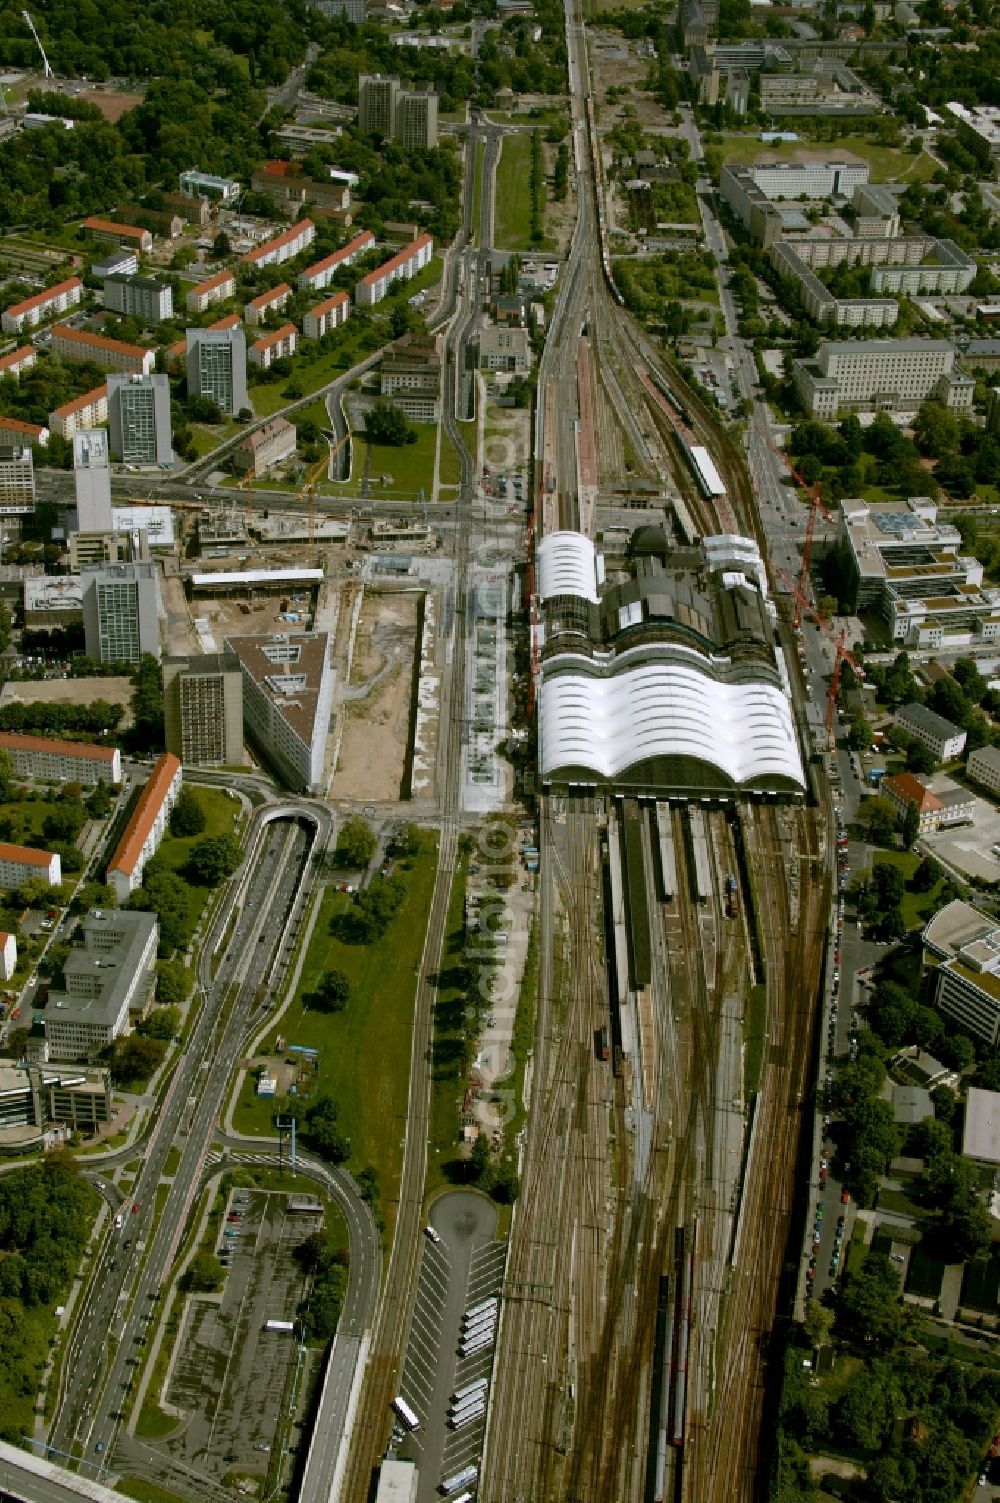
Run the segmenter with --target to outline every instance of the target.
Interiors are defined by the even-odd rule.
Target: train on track
[[[687,1437],[687,1417],[689,1401],[689,1369],[693,1295],[692,1291],[697,1238],[697,1221],[689,1231],[683,1227],[676,1228],[673,1269],[661,1281],[662,1340],[659,1389],[655,1412],[657,1435],[654,1484],[652,1489],[653,1503],[666,1503],[666,1475],[670,1448],[682,1451]]]

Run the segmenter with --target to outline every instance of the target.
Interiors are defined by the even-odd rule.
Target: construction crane
[[[765,428],[758,424],[758,428],[768,446],[802,488],[809,493],[809,510],[803,547],[798,587],[795,593],[796,605],[794,624],[797,630],[801,621],[802,602],[809,600],[811,559],[817,516],[820,511],[827,520],[833,520],[833,515],[822,501],[818,480],[811,486],[794,466],[786,452],[776,446]]]
[[[771,558],[771,567],[795,601],[795,628],[799,629],[802,614],[806,613],[835,648],[834,666],[827,698],[825,722],[828,737],[832,737],[834,721],[843,667],[846,662],[860,681],[866,677],[863,667],[847,648],[847,633],[845,628],[838,633],[804,593],[799,584]]]
[[[328,450],[327,454],[323,455],[308,471],[305,482],[295,497],[295,501],[307,500],[308,506],[308,540],[311,545],[315,538],[315,500],[316,484],[320,475],[324,469],[328,467],[334,450]]]
[[[247,524],[253,511],[254,484],[256,476],[252,463],[238,483],[237,488],[247,491]]]
[[[27,9],[22,9],[22,15],[31,32],[40,53],[43,63],[43,78],[52,80],[55,76],[50,64],[32,19]]]

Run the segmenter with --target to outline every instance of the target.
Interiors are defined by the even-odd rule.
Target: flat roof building
[[[235,416],[243,409],[249,409],[246,370],[246,338],[241,327],[208,329],[190,329],[186,330],[188,390],[191,394],[210,398],[226,415]]]
[[[929,921],[923,932],[924,965],[931,972],[935,1003],[944,1014],[958,1022],[965,1031],[995,1047],[1000,1041],[1000,924],[962,900],[955,900],[944,907]]]
[[[236,655],[228,651],[220,654],[167,658],[163,664],[165,731],[167,749],[188,766],[219,765],[238,766],[243,760],[243,694],[241,665]]]
[[[924,401],[932,397],[951,409],[968,410],[972,404],[976,382],[956,367],[956,350],[950,341],[921,338],[893,340],[847,340],[819,345],[814,359],[797,359],[793,365],[793,382],[807,412],[814,417],[835,419],[842,411],[916,411]]]
[[[17,776],[45,782],[69,781],[84,784],[106,783],[115,784],[121,782],[121,756],[118,748],[5,732],[0,732],[0,750],[10,758],[13,771]]]
[[[32,447],[22,443],[10,444],[0,443],[0,515],[30,514],[34,511],[35,485]]]
[[[970,753],[966,765],[966,772],[969,777],[993,794],[1000,793],[1000,749],[990,744]]]
[[[239,181],[223,178],[191,169],[179,174],[179,185],[181,193],[187,196],[204,198],[229,203],[236,201],[240,196],[242,189]]]
[[[1000,1166],[1000,1093],[970,1085],[966,1097],[963,1131],[962,1155],[991,1169]]]
[[[151,277],[115,274],[104,279],[104,297],[105,307],[122,315],[139,319],[145,324],[155,325],[173,317],[173,291],[171,285]]]
[[[125,375],[110,374],[107,382],[110,443],[112,453],[126,464],[168,467],[173,460],[169,377],[163,374]]]
[[[77,530],[81,532],[107,532],[111,530],[113,521],[111,501],[111,473],[107,431],[101,428],[75,430],[72,441],[77,524]]]
[[[65,1126],[74,1131],[92,1133],[112,1120],[113,1110],[110,1076],[107,1070],[71,1068],[61,1070],[38,1064],[11,1065],[0,1062],[0,1145],[4,1142],[3,1134],[11,1129],[38,1127],[40,1134],[53,1125]]]
[[[129,1029],[130,1020],[140,1021],[149,1007],[155,983],[155,964],[158,940],[158,924],[154,914],[135,910],[99,909],[88,914],[81,923],[82,947],[74,946],[64,962],[65,991],[51,991],[42,1019],[49,1056],[53,1060],[92,1060]]]
[[[239,659],[243,676],[243,711],[246,736],[291,788],[322,791],[325,786],[325,755],[333,704],[335,675],[329,661],[330,639],[326,632],[273,634],[227,637],[226,645]]]
[[[168,817],[182,786],[181,763],[176,755],[167,751],[158,759],[134,807],[122,836],[107,869],[107,882],[114,888],[118,902],[124,902],[141,883],[145,865],[157,849],[166,830]]]
[[[867,184],[870,170],[868,164],[830,161],[804,164],[778,162],[747,165],[727,164],[722,167],[719,192],[722,198],[753,238],[766,246],[783,236],[786,223],[776,201],[804,198],[811,199],[850,198],[857,187]]]
[[[138,662],[145,652],[159,658],[158,618],[159,612],[159,592],[156,566],[151,563],[136,562],[102,565],[85,569],[82,574],[85,641],[87,656],[101,663]]]

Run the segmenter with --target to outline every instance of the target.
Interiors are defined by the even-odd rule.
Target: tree
[[[828,1340],[834,1324],[834,1314],[833,1310],[814,1299],[809,1299],[806,1304],[804,1314],[804,1327],[807,1338],[813,1347],[820,1346]]]
[[[332,1163],[343,1163],[350,1155],[350,1143],[340,1130],[338,1124],[338,1110],[335,1100],[329,1095],[320,1096],[307,1110],[303,1120],[303,1132],[309,1144],[323,1158]]]
[[[346,973],[338,969],[326,971],[316,991],[308,994],[309,1005],[326,1012],[339,1012],[344,1010],[350,997],[350,981]]]
[[[163,702],[162,679],[160,666],[153,654],[145,653],[141,658],[132,675],[132,709],[135,723],[130,736],[136,747],[145,751],[163,748],[164,741]]]
[[[188,900],[188,889],[176,873],[158,864],[155,857],[145,868],[142,884],[128,899],[127,907],[156,913],[160,931],[159,950],[161,956],[168,956],[175,950],[184,948],[189,940],[191,931]]]
[[[193,1257],[183,1280],[187,1289],[197,1292],[213,1292],[221,1288],[225,1275],[225,1269],[217,1257],[206,1251],[200,1251]]]
[[[865,806],[865,813],[869,840],[876,844],[886,844],[890,842],[896,826],[896,815],[893,807],[885,797],[878,796],[868,800]]]
[[[906,765],[908,770],[919,775],[930,776],[936,769],[938,764],[936,756],[929,746],[922,742],[911,738],[906,749]]]
[[[416,430],[408,421],[402,410],[390,401],[382,399],[377,399],[365,417],[365,438],[371,444],[393,447],[399,447],[416,442],[417,435]]]
[[[195,792],[190,787],[182,787],[170,814],[170,833],[179,837],[189,837],[201,834],[206,825],[206,817],[202,805]]]
[[[103,782],[97,782],[85,802],[88,815],[94,819],[105,818],[110,811],[113,802],[111,793],[107,784]]]
[[[136,1032],[144,1038],[156,1039],[169,1042],[177,1036],[180,1028],[181,1015],[178,1007],[170,1005],[156,1007],[136,1026]]]
[[[370,943],[384,933],[404,901],[406,893],[405,883],[397,876],[387,878],[376,874],[367,886],[356,894],[353,907],[345,917],[345,928],[348,936],[358,943]]]
[[[853,750],[860,751],[869,750],[872,745],[872,733],[870,724],[863,716],[859,716],[852,720],[848,735],[848,745]]]
[[[935,887],[942,876],[943,870],[940,864],[935,858],[928,856],[922,860],[912,876],[910,884],[913,891],[924,893],[930,892]]]
[[[194,979],[194,972],[178,960],[162,960],[157,963],[156,1001],[163,1006],[175,1006],[185,1001],[190,994]]]
[[[407,823],[398,830],[393,836],[390,847],[391,853],[396,856],[411,858],[417,854],[420,848],[420,830],[414,823]]]
[[[358,816],[352,816],[345,820],[340,828],[334,858],[337,865],[345,869],[360,870],[366,868],[372,859],[377,848],[377,838],[373,829],[364,819]]]
[[[87,819],[86,811],[81,802],[59,802],[46,816],[42,825],[42,834],[48,842],[63,841],[71,844],[76,841]]]
[[[906,850],[911,850],[918,837],[920,829],[920,815],[916,804],[910,801],[906,806],[901,823],[901,830],[903,845]]]
[[[160,1039],[146,1038],[133,1034],[115,1040],[109,1052],[109,1064],[112,1077],[116,1085],[128,1088],[140,1088],[145,1085],[163,1060],[167,1045]]]
[[[902,1335],[903,1319],[899,1298],[899,1275],[887,1255],[868,1252],[858,1272],[845,1271],[837,1308],[837,1323],[847,1337],[862,1342],[871,1337],[885,1349],[894,1346]]]
[[[234,873],[243,859],[243,849],[235,835],[216,836],[203,836],[193,847],[185,867],[186,874],[193,883],[204,886],[216,886]]]

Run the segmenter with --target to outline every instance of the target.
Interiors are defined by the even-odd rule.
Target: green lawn
[[[531,198],[530,191],[531,135],[529,130],[515,135],[504,137],[501,155],[496,174],[495,201],[495,239],[497,246],[514,251],[524,251],[532,248],[530,233]]]
[[[116,1483],[118,1491],[142,1503],[183,1503],[178,1495],[167,1490],[152,1482],[142,1478],[131,1476],[125,1476]],[[171,1419],[169,1429],[176,1428],[176,1421]]]
[[[377,1169],[387,1219],[398,1190],[406,1116],[414,997],[437,862],[437,835],[424,834],[421,850],[406,874],[408,890],[403,906],[380,941],[369,945],[348,944],[338,937],[336,921],[352,900],[331,887],[325,890],[295,998],[280,1020],[277,1031],[263,1040],[263,1052],[273,1049],[278,1031],[289,1043],[319,1049],[318,1092],[331,1094],[338,1103],[340,1126],[352,1142],[350,1165],[355,1171],[372,1164]],[[256,1098],[254,1079],[245,1080],[233,1118],[236,1131],[252,1134],[272,1133],[275,1101]],[[302,998],[315,990],[325,970],[342,969],[351,980],[351,997],[343,1013],[327,1014],[304,1008]]]
[[[367,444],[363,437],[355,435],[353,442],[353,462],[351,480],[346,483],[322,488],[332,494],[361,497],[367,455],[370,448],[371,456],[368,466],[368,492],[371,497],[418,500],[420,489],[424,491],[424,499],[429,500],[432,492],[437,428],[432,424],[415,424],[416,442],[399,447]]]
[[[256,417],[266,417],[287,406],[290,400],[284,393],[285,381],[277,380],[272,382],[251,384],[248,389],[250,404]]]
[[[477,143],[473,187],[473,218],[474,230],[477,240],[481,240],[482,228],[480,221],[480,211],[485,153],[485,144],[480,139]]]
[[[241,808],[239,801],[220,789],[188,785],[205,813],[206,825],[201,835],[192,837],[176,837],[168,833],[163,839],[157,852],[157,860],[172,870],[179,871],[187,862],[193,845],[201,838],[233,833]],[[192,929],[197,923],[213,889],[194,885],[187,888],[189,922]]]
[[[439,483],[443,486],[458,486],[461,478],[461,465],[458,453],[448,436],[446,432],[442,432],[439,465]]]
[[[40,842],[42,826],[47,816],[57,808],[57,800],[29,797],[23,800],[15,800],[0,804],[0,827],[6,827],[2,838],[13,843],[33,845]]]
[[[944,876],[929,892],[915,892],[910,889],[909,884],[917,867],[920,863],[920,858],[910,851],[880,851],[874,861],[874,865],[886,864],[896,866],[901,872],[907,887],[900,906],[904,921],[908,930],[922,926],[937,910],[940,905],[938,894],[944,881]]]
[[[931,157],[922,151],[914,154],[871,141],[860,135],[847,135],[828,142],[807,135],[800,126],[796,126],[800,139],[789,143],[761,143],[758,136],[746,134],[726,135],[720,148],[724,162],[745,164],[778,158],[791,162],[800,160],[803,152],[829,147],[831,156],[852,155],[870,163],[872,182],[902,181],[920,183],[931,179],[937,165]]]

